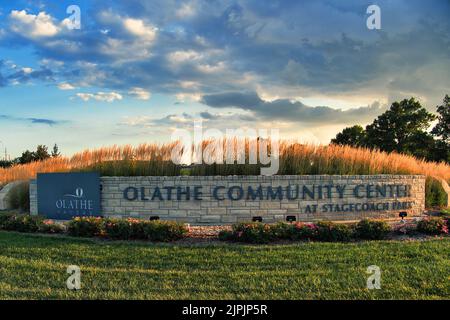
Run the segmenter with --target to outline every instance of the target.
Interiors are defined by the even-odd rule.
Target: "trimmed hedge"
[[[52,220],[44,220],[42,224],[39,227],[39,232],[51,234],[56,234],[65,233],[67,230],[65,225],[58,223],[56,223]]]
[[[99,217],[74,217],[71,221],[67,223],[67,232],[70,236],[81,237],[95,237],[103,235],[104,225],[104,220]]]
[[[378,240],[385,239],[390,231],[392,231],[391,227],[387,222],[383,221],[378,221],[363,219],[356,225],[355,230],[355,236],[360,239],[373,240]]]
[[[234,224],[231,231],[221,231],[219,234],[219,239],[227,241],[233,241],[251,243],[267,243],[276,240],[277,236],[276,229],[275,225],[264,224],[257,222],[253,222],[251,223],[238,223]],[[279,237],[283,237],[280,234]]]
[[[22,215],[10,215],[8,216],[3,216],[0,227],[5,230],[32,233],[39,231],[39,227],[43,222],[43,218],[38,216]]]
[[[184,237],[188,231],[184,224],[168,221],[153,221],[134,219],[114,219],[94,217],[77,217],[68,223],[68,234],[72,236],[87,237],[101,237],[119,240],[145,240],[165,242],[178,240]]]
[[[330,222],[322,221],[317,223],[317,234],[318,232],[317,239],[318,241],[335,242],[346,242],[351,240],[353,236],[353,225],[341,224],[334,223]]]
[[[440,217],[431,217],[422,220],[418,222],[417,226],[417,230],[422,233],[432,235],[448,234],[449,232],[449,220],[444,219]]]
[[[58,224],[51,220],[47,220],[40,216],[32,216],[24,214],[2,214],[0,217],[0,230],[15,231],[19,232],[34,233],[40,232],[41,233],[61,233],[65,232],[65,225]]]
[[[384,239],[392,229],[385,221],[363,220],[356,224],[347,224],[324,221],[316,223],[300,223],[302,222],[290,223],[264,224],[259,222],[245,223],[238,223],[233,225],[231,231],[223,231],[219,233],[219,239],[226,241],[242,242],[247,243],[266,243],[279,240],[308,241],[341,242],[345,242],[357,239],[364,239],[375,240]]]
[[[149,221],[134,219],[112,219],[96,217],[77,217],[70,221],[64,224],[56,223],[52,220],[47,220],[40,216],[33,216],[21,214],[0,214],[0,230],[14,231],[32,233],[40,232],[53,234],[62,233],[66,233],[71,236],[82,237],[100,237],[118,240],[145,240],[165,242],[178,240],[182,238],[187,234],[188,230],[183,224],[175,222],[165,221]]]
[[[323,221],[315,223],[304,223],[300,222],[268,224],[257,222],[233,224],[231,231],[220,231],[219,240],[247,243],[267,243],[280,240],[305,241],[345,242],[355,240],[378,240],[385,239],[390,233],[399,234],[413,234],[418,232],[431,235],[443,235],[449,233],[450,219],[445,219],[441,217],[430,217],[419,221],[417,225],[413,222],[406,222],[391,227],[387,222],[365,219],[355,224],[346,224]],[[40,232],[53,234],[62,233],[78,237],[99,237],[118,240],[146,240],[164,242],[179,240],[187,235],[188,229],[184,224],[170,221],[153,221],[134,219],[115,219],[95,217],[78,217],[64,224],[56,223],[52,220],[45,219],[39,216],[33,216],[21,214],[0,214],[0,230],[14,231],[32,233]]]

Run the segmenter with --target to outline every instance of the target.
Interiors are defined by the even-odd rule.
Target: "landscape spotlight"
[[[408,216],[407,215],[407,212],[403,211],[399,213],[399,217],[403,218],[402,219],[403,221],[404,217]]]
[[[296,216],[295,216],[289,215],[291,216],[287,216],[286,219],[287,222],[295,222],[296,220]]]
[[[150,219],[150,221],[153,221],[160,220],[159,216],[151,216]]]
[[[260,216],[254,216],[252,219],[253,222],[262,222],[262,217]]]

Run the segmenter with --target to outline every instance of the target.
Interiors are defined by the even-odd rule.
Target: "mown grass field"
[[[0,232],[0,299],[7,299],[450,299],[450,238],[421,241],[389,241],[349,243],[307,243],[255,246],[223,244],[160,244],[113,242],[95,240]],[[65,282],[68,276],[66,269],[68,265],[80,265],[82,274],[81,279],[82,289],[76,292],[66,289]],[[366,268],[370,265],[378,265],[382,270],[380,290],[367,290],[366,285]]]

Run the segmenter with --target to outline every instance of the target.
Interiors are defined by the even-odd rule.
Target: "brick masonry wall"
[[[425,177],[417,175],[366,175],[348,176],[310,175],[308,176],[192,176],[170,177],[102,177],[101,205],[104,216],[124,218],[131,217],[147,219],[151,216],[158,216],[163,220],[177,220],[197,224],[224,224],[250,220],[255,216],[261,216],[265,222],[283,221],[288,216],[295,216],[298,221],[335,220],[358,220],[364,218],[397,218],[400,211],[407,211],[409,216],[420,216],[425,208]],[[367,185],[392,185],[410,185],[410,190],[399,197],[390,195],[380,198],[357,198],[354,193],[354,188],[359,185],[363,185],[359,190],[364,195]],[[292,189],[298,184],[301,192],[303,186],[310,188],[328,185],[346,185],[345,190],[341,190],[342,196],[333,186],[329,194],[324,191],[324,199],[318,199],[317,192],[314,200],[307,196],[303,200],[301,194],[297,200],[287,200],[285,192],[290,184]],[[242,188],[245,192],[242,200],[227,200],[227,192],[230,187]],[[250,185],[255,191],[259,185],[263,188],[263,199],[247,200],[247,189]],[[32,181],[30,188],[31,212],[37,214],[36,182]],[[191,199],[176,200],[176,187],[184,188],[189,187],[191,192]],[[267,199],[267,187],[272,187],[274,191],[280,186],[283,191],[283,199]],[[193,190],[195,186],[201,186],[202,200],[193,200]],[[166,200],[151,200],[155,187],[160,188],[162,197]],[[224,196],[225,200],[214,199],[213,192],[216,186],[226,187],[220,190],[220,196]],[[134,200],[127,200],[124,195],[124,191],[131,187],[127,196],[133,198],[133,190],[139,190],[139,197]],[[378,210],[361,209],[363,203],[380,204]],[[175,187],[173,200],[167,200],[167,190],[163,187]],[[144,196],[145,200],[141,200],[141,188],[144,188]],[[350,206],[359,203],[359,207],[348,210]],[[407,206],[402,208],[398,202],[402,204]],[[323,211],[323,205],[329,208]],[[384,208],[381,203],[389,206]],[[317,210],[311,210],[315,205]]]

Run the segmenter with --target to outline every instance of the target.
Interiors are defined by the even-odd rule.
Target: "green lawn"
[[[219,244],[203,245],[126,243],[0,232],[0,299],[39,299],[291,299],[449,299],[450,261],[450,239],[421,241],[394,241],[366,242],[346,244],[340,243],[308,243],[252,246]],[[67,265],[80,265],[82,289],[76,293],[65,288]],[[370,265],[378,265],[382,270],[380,290],[366,290],[366,268]]]

